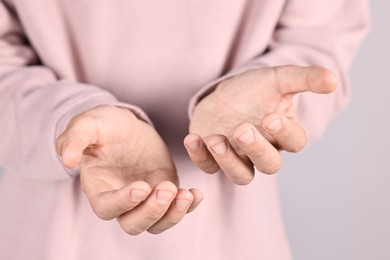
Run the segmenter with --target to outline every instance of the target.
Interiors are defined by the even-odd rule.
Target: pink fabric
[[[290,254],[279,211],[275,177],[257,174],[254,182],[242,188],[229,183],[223,174],[207,175],[196,169],[185,154],[181,143],[188,127],[187,111],[224,76],[229,77],[253,68],[287,64],[327,66],[337,72],[343,83],[333,95],[302,94],[296,98],[299,115],[311,139],[318,138],[323,132],[327,124],[347,103],[349,91],[346,73],[359,44],[367,29],[368,9],[367,0],[335,0],[321,1],[299,0],[220,1],[178,0],[157,1],[25,0],[5,0],[0,2],[0,163],[5,171],[0,180],[0,255],[2,259],[254,259],[290,259]],[[182,223],[161,235],[144,234],[134,237],[125,234],[115,221],[105,222],[94,215],[81,191],[77,171],[67,172],[61,165],[55,151],[54,141],[74,115],[101,104],[109,104],[128,107],[137,113],[140,118],[153,123],[173,152],[183,187],[198,187],[205,193],[205,200],[198,210],[188,215]]]

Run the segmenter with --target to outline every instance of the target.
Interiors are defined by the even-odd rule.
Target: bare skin
[[[175,166],[168,150],[165,144],[153,127],[138,119],[127,109],[110,106],[100,106],[80,114],[71,120],[63,134],[57,140],[57,150],[65,167],[73,168],[79,165],[81,184],[95,213],[102,219],[109,220],[116,218],[124,231],[132,235],[136,235],[146,231],[153,233],[159,233],[173,226],[198,205],[202,199],[202,193],[196,189],[178,189],[179,182]]]
[[[127,109],[108,105],[94,108],[78,115],[71,120],[66,129],[57,140],[57,152],[61,157],[64,166],[68,168],[80,167],[81,185],[96,215],[105,220],[117,219],[124,231],[133,236],[146,231],[156,234],[170,228],[176,224],[189,212],[196,208],[203,198],[201,191],[194,189],[189,190],[180,188],[176,169],[170,154],[165,144],[153,127],[135,117],[133,113]],[[295,94],[306,91],[317,93],[330,93],[336,88],[337,81],[333,73],[323,68],[287,66],[286,67],[266,68],[253,70],[224,81],[218,85],[217,89],[202,100],[195,109],[190,124],[190,133],[184,140],[185,147],[194,163],[205,172],[212,173],[222,169],[233,182],[241,185],[248,184],[254,177],[254,166],[260,171],[266,173],[274,173],[281,167],[280,149],[297,153],[306,143],[306,133],[299,123],[294,109],[292,99]]]
[[[250,183],[254,177],[254,166],[261,172],[269,174],[277,172],[281,166],[280,150],[291,152],[297,152],[303,148],[306,142],[306,134],[299,122],[293,104],[293,96],[298,93],[309,91],[320,94],[331,93],[337,87],[337,78],[331,71],[318,67],[282,66],[284,67],[263,68],[252,70],[226,80],[218,85],[215,91],[204,97],[194,110],[191,120],[190,133],[184,140],[184,144],[193,162],[202,170],[209,173],[213,173],[221,169],[234,183],[242,185]]]

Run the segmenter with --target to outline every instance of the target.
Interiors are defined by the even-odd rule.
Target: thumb
[[[56,144],[56,148],[58,155],[62,158],[62,162],[65,167],[70,169],[74,168],[79,165],[83,152],[88,146],[92,144],[96,144],[97,140],[97,130],[96,125],[94,121],[84,117],[76,118],[69,123],[67,128],[57,139]]]
[[[302,92],[309,91],[320,94],[324,94],[329,93],[335,90],[338,84],[338,80],[335,74],[331,71],[327,69],[322,67],[312,66],[308,67],[294,66],[287,66],[275,67],[275,77],[281,92],[285,95],[288,94],[294,94]]]

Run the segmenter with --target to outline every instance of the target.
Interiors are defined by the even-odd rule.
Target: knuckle
[[[273,174],[279,171],[281,167],[281,162],[282,161],[278,160],[276,161],[275,161],[269,164],[265,169],[264,173],[269,174]]]
[[[254,176],[252,175],[240,175],[239,178],[235,179],[234,183],[238,185],[248,185],[254,178]]]
[[[183,216],[181,215],[175,215],[168,217],[166,220],[166,227],[168,228],[173,226],[179,223]]]
[[[219,170],[219,166],[218,165],[213,159],[206,155],[200,157],[195,159],[194,162],[200,168],[207,173],[214,173],[218,171]]]
[[[171,216],[169,217],[164,219],[163,224],[161,222],[160,225],[153,226],[149,229],[147,231],[152,234],[159,234],[174,226],[179,223],[182,218],[183,217],[175,216]]]
[[[208,164],[210,160],[210,158],[206,155],[202,155],[204,156],[199,156],[195,158],[194,157],[194,162],[197,164]]]
[[[304,143],[300,143],[302,144],[299,144],[290,148],[290,152],[295,153],[299,152],[300,151],[304,148],[305,144]]]
[[[156,235],[160,234],[164,231],[166,230],[164,229],[160,229],[153,228],[146,230],[151,234]]]
[[[157,207],[152,207],[146,211],[145,210],[145,214],[144,218],[148,221],[153,222],[159,220],[161,218],[165,211],[164,209],[156,206]]]
[[[134,218],[124,217],[125,216],[121,216],[117,218],[117,220],[121,227],[123,231],[130,235],[135,236],[140,234],[146,230],[147,229],[140,224],[141,223],[136,222]]]
[[[306,136],[305,136],[302,138],[293,145],[291,147],[290,146],[288,151],[294,153],[296,153],[300,151],[305,147],[306,143]]]
[[[239,160],[235,158],[226,158],[226,159],[221,161],[220,165],[222,166],[223,164],[223,169],[229,171],[234,171],[237,167],[239,164]]]
[[[107,212],[101,208],[97,207],[98,208],[94,208],[94,211],[95,213],[100,219],[105,220],[110,220],[112,219],[111,215],[110,217],[108,213],[107,215]]]
[[[264,156],[266,153],[266,149],[262,147],[255,147],[257,148],[251,151],[248,151],[248,155],[254,160],[252,161],[259,161],[263,160]]]
[[[121,193],[119,198],[120,204],[119,202],[118,208],[122,211],[127,211],[131,209],[141,202],[141,201],[132,200],[128,193],[122,192],[124,193]]]
[[[176,224],[165,223],[164,226],[153,227],[147,230],[150,233],[155,235],[160,234],[167,230]]]
[[[147,230],[150,233],[155,235],[160,234],[172,227],[176,224],[178,223],[165,222],[164,220],[164,225],[157,225],[153,226]]]
[[[134,236],[141,234],[141,233],[146,230],[144,230],[140,227],[125,226],[121,225],[122,229],[128,234]]]
[[[218,165],[214,164],[210,165],[212,164],[207,164],[209,165],[203,165],[200,167],[204,172],[212,174],[217,172],[220,168]]]
[[[214,173],[218,171],[219,169],[218,165],[211,156],[205,153],[204,154],[196,155],[197,156],[192,155],[191,158],[191,159],[195,165],[196,165],[203,171],[207,173]]]
[[[280,155],[276,156],[272,157],[274,158],[269,158],[268,160],[264,160],[264,158],[258,161],[256,161],[255,165],[256,169],[262,173],[267,174],[273,174],[280,170],[282,164],[281,157]]]

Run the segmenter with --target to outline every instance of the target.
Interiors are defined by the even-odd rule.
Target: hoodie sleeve
[[[15,13],[5,2],[1,0],[0,5],[0,146],[0,165],[6,172],[37,180],[59,180],[69,178],[74,172],[67,171],[62,165],[56,153],[55,144],[56,137],[65,129],[66,125],[72,117],[91,108],[104,104],[109,104],[129,108],[140,118],[148,122],[148,118],[139,108],[118,102],[113,95],[95,86],[59,79],[51,69],[40,65],[38,57],[29,44]]]
[[[326,95],[321,95],[310,93],[302,93],[295,96],[295,104],[300,121],[307,132],[309,141],[319,138],[324,132],[328,123],[345,107],[349,99],[349,86],[348,71],[359,46],[369,27],[369,8],[367,0],[330,0],[326,1],[296,0],[287,0],[279,19],[278,25],[275,29],[267,52],[259,56],[243,67],[235,69],[201,89],[191,100],[189,109],[190,114],[200,99],[215,89],[219,82],[249,70],[263,67],[287,65],[294,65],[307,66],[314,65],[326,67],[338,75],[340,84],[334,93]]]

